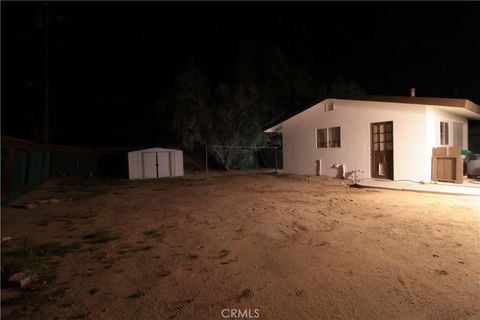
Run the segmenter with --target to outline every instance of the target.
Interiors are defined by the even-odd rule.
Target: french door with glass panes
[[[371,176],[375,178],[393,179],[393,133],[393,121],[387,122],[371,123]]]

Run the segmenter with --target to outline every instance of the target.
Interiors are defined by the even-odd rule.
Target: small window
[[[448,122],[440,122],[440,145],[448,145],[449,143],[449,131]]]
[[[328,140],[329,148],[333,148],[340,147],[340,127],[334,127],[328,129]]]
[[[327,148],[328,144],[327,143],[327,129],[317,129],[317,148]]]
[[[341,146],[341,142],[340,127],[331,127],[333,128],[329,128],[317,129],[317,148],[337,148]]]

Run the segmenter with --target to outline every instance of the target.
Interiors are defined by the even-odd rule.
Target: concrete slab
[[[434,183],[419,183],[411,181],[395,181],[380,179],[364,179],[358,182],[358,186],[363,187],[410,191],[423,192],[459,195],[469,195],[480,196],[480,184],[472,180],[467,181],[463,184],[444,183],[440,182]]]

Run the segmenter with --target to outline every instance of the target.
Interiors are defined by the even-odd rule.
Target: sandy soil
[[[2,235],[15,237],[2,250],[21,245],[27,239],[32,245],[59,242],[64,245],[75,243],[77,247],[60,257],[51,254],[47,259],[56,270],[56,279],[43,284],[40,295],[28,303],[5,303],[10,296],[22,293],[20,289],[2,289],[2,318],[46,319],[222,319],[222,309],[250,310],[250,317],[256,317],[255,308],[262,319],[480,319],[480,201],[478,197],[450,196],[409,192],[351,188],[346,181],[320,177],[255,174],[213,177],[207,181],[192,177],[183,179],[116,183],[77,183],[73,181],[50,182],[37,191],[24,196],[20,202],[33,198],[60,198],[60,203],[43,204],[33,209],[8,208],[2,210]],[[111,235],[96,243],[93,233]]]

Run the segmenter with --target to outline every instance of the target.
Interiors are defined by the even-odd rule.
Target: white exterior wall
[[[433,106],[427,106],[427,130],[429,147],[440,147],[440,122],[445,122],[449,123],[449,146],[453,146],[453,124],[455,123],[462,124],[463,128],[463,144],[461,147],[464,149],[468,149],[468,119],[460,115],[454,114],[440,108]]]
[[[141,152],[129,152],[128,155],[129,176],[129,180],[136,179],[142,179],[143,177],[143,171],[142,156]]]
[[[134,151],[128,153],[129,179],[142,179],[149,178],[144,175],[146,171],[144,167],[145,162],[143,157],[147,153],[158,153],[159,177],[170,177],[183,176],[184,174],[183,151],[179,150],[156,148],[149,149]]]
[[[335,177],[340,172],[332,165],[345,164],[347,173],[359,169],[365,171],[365,177],[371,177],[370,123],[393,121],[394,157],[394,180],[410,180],[417,181],[430,180],[430,172],[426,175],[428,169],[426,160],[431,151],[426,141],[426,106],[407,104],[345,100],[333,100],[329,99],[314,106],[282,123],[283,138],[284,172],[291,173],[312,175],[316,173],[316,160],[321,160],[321,174]],[[341,148],[316,148],[316,129],[326,128],[341,126]],[[326,101],[334,101],[336,110],[325,112],[325,105]]]
[[[171,163],[170,170],[170,175],[173,176],[182,176],[184,175],[184,171],[183,152],[180,150],[175,150],[174,152],[170,152],[170,165]]]
[[[462,124],[463,128],[463,132],[462,143],[463,141],[462,149],[468,149],[468,119],[460,115],[454,114],[445,110],[440,107],[432,106],[427,106],[426,108],[427,148],[428,153],[427,156],[426,176],[431,180],[431,154],[432,148],[441,146],[440,143],[440,122],[447,122],[449,127],[449,138],[448,136],[449,146],[453,146],[453,124],[455,123]]]

